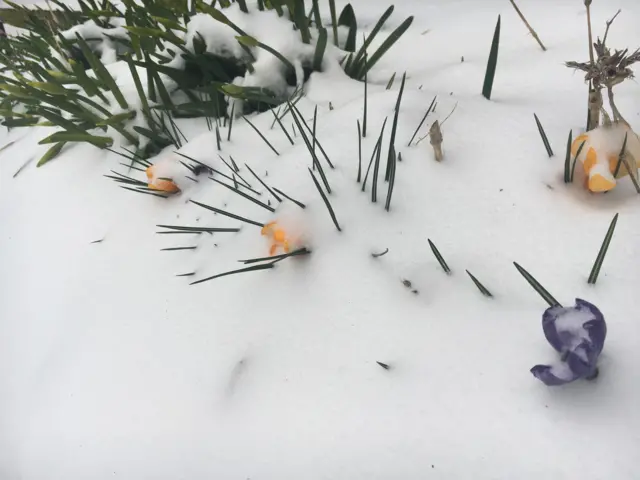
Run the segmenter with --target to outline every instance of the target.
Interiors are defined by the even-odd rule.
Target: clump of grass
[[[501,19],[499,14],[497,23],[495,28],[488,61],[483,85],[482,94],[488,101],[491,97],[492,90],[497,64],[500,35],[500,25]]]
[[[610,224],[598,254],[588,278],[588,283],[595,285],[602,265],[610,244],[612,237],[614,233],[618,218],[618,213],[616,213]]]

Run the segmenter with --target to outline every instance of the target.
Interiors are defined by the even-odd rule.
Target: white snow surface
[[[333,192],[329,197],[343,232],[337,231],[309,175],[310,157],[298,134],[292,147],[269,112],[251,117],[280,153],[277,157],[242,119],[235,120],[230,142],[223,127],[221,152],[202,118],[178,122],[190,141],[180,151],[229,174],[218,155],[234,158],[244,179],[276,208],[274,215],[202,176],[170,199],[134,194],[102,176],[113,170],[145,180],[144,172],[128,172],[120,157],[84,144],[65,148],[61,156],[37,170],[34,165],[48,147],[37,143],[54,128],[1,131],[0,165],[0,478],[9,480],[142,479],[521,479],[636,479],[640,443],[640,329],[635,298],[640,272],[633,264],[640,254],[640,202],[628,178],[606,195],[588,194],[579,182],[568,186],[562,181],[566,134],[584,129],[587,93],[582,74],[565,68],[564,60],[586,60],[586,19],[582,2],[521,0],[517,3],[549,49],[542,53],[508,2],[501,0],[399,1],[384,34],[411,14],[415,24],[369,75],[367,134],[361,145],[365,170],[385,116],[388,120],[376,204],[371,203],[371,177],[363,194],[356,180],[358,164],[357,118],[362,121],[363,87],[334,69],[312,75],[299,106],[307,120],[318,106],[317,138],[337,168],[331,170],[320,157]],[[597,381],[546,388],[528,370],[551,354],[539,322],[546,305],[512,266],[519,262],[566,306],[581,297],[603,311],[609,328]],[[258,228],[195,206],[191,199],[261,222],[280,219],[306,237],[313,254],[279,262],[274,270],[241,274],[190,286],[189,282],[245,266],[237,260],[267,256],[269,244]],[[640,4],[633,0],[593,3],[594,30],[602,36],[606,19],[622,8],[608,36],[611,46],[633,49],[640,45]],[[401,152],[390,211],[383,210],[388,188],[383,180],[389,130],[401,78],[408,72],[398,125],[397,144]],[[418,136],[457,107],[443,127],[445,160],[437,164],[427,138],[412,148],[406,146],[435,94],[439,103]],[[500,54],[491,102],[479,95],[497,15],[502,17]],[[640,86],[632,81],[616,87],[616,103],[636,132],[640,130]],[[596,287],[586,280],[613,214],[621,214]],[[240,232],[197,236],[156,234],[160,224],[241,228]],[[353,0],[359,25],[368,32],[388,5],[386,0]],[[245,162],[267,183],[306,205],[304,211],[285,202],[279,205],[249,172]],[[548,159],[533,119],[534,111],[543,124],[556,155]],[[453,271],[444,275],[426,240],[433,240]],[[495,296],[485,299],[464,272],[469,269]],[[159,251],[168,247],[193,245],[197,250]],[[397,80],[389,92],[384,88],[395,71]]]

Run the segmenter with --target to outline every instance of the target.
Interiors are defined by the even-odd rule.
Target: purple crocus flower
[[[566,384],[581,378],[592,379],[598,375],[597,360],[603,348],[607,329],[603,315],[598,308],[590,303],[580,299],[576,299],[575,306],[571,307],[554,306],[547,309],[543,314],[542,323],[544,333],[547,340],[555,350],[559,352],[561,356],[560,362],[550,365],[536,365],[531,369],[531,373],[548,386],[554,386]]]

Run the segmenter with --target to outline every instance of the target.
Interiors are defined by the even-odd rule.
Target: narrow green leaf
[[[618,218],[618,213],[616,213],[613,219],[610,224],[598,254],[588,278],[588,283],[595,285],[602,265],[610,244],[612,237],[614,233]]]
[[[266,264],[254,265],[254,266],[222,273],[193,282],[189,283],[192,285],[203,283],[208,281],[226,276],[242,273],[261,270],[270,269],[274,267],[274,263],[268,263]]]
[[[466,272],[479,290],[484,296],[489,297],[493,297],[493,296],[489,290],[473,275],[467,270],[466,271]]]
[[[571,183],[571,157],[572,135],[572,130],[570,130],[567,143],[565,160],[564,169],[564,183]]]
[[[428,242],[434,255],[446,274],[450,274],[452,272],[451,271],[446,262],[433,242],[429,239],[428,238]]]
[[[66,142],[58,142],[51,147],[47,151],[37,163],[36,167],[40,167],[49,161],[55,158],[61,151],[64,146],[65,146]]]
[[[328,199],[320,185],[314,175],[310,167],[308,170],[312,178],[313,182],[322,198],[334,224],[338,231],[341,231],[341,228],[335,215],[335,213]]]
[[[515,267],[519,272],[525,279],[544,300],[552,307],[561,305],[538,281],[522,267],[517,263],[513,262]]]
[[[482,95],[489,100],[491,96],[492,90],[497,64],[500,35],[500,23],[501,19],[499,14],[497,23],[495,28],[488,61],[485,76],[482,92]]]
[[[541,137],[544,145],[549,157],[553,157],[553,152],[551,148],[550,144],[545,131],[536,114],[534,112],[534,119],[535,119],[538,130]]]

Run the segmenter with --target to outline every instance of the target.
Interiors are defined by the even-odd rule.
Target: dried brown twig
[[[535,31],[528,22],[516,4],[514,0],[510,0],[511,3],[519,16],[533,37],[537,42],[539,44],[543,51],[546,51],[546,48],[540,39]]]
[[[567,67],[576,69],[585,72],[585,81],[592,83],[594,92],[590,93],[590,111],[597,110],[597,121],[595,125],[591,122],[591,127],[595,129],[599,124],[600,111],[602,107],[601,90],[606,87],[614,122],[622,122],[628,125],[615,104],[613,92],[613,87],[634,76],[633,72],[630,67],[635,63],[640,61],[640,48],[629,54],[629,49],[611,51],[606,45],[606,39],[611,25],[620,12],[619,10],[606,24],[605,34],[602,40],[598,39],[592,46],[597,58],[593,58],[593,53],[590,48],[590,62],[577,62],[571,61],[564,63]],[[585,0],[588,9],[587,1],[590,5],[590,0]]]

